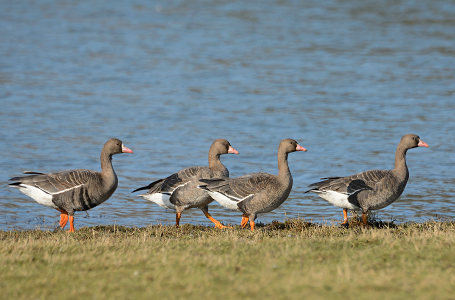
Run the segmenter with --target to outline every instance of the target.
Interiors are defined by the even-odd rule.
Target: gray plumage
[[[113,182],[104,193],[98,190],[104,187],[103,181],[97,172],[82,169],[66,171],[55,173],[10,178],[16,182],[9,184],[13,186],[29,185],[38,188],[42,191],[52,196],[52,203],[58,208],[66,211],[71,215],[76,211],[83,211],[94,207],[105,201],[110,196],[117,186],[117,177],[115,176]]]
[[[248,221],[250,222],[251,230],[254,230],[254,220],[258,214],[270,212],[280,206],[288,197],[292,187],[293,181],[288,165],[288,153],[296,151],[306,151],[306,149],[299,145],[295,140],[289,139],[285,139],[280,142],[278,150],[278,175],[274,175],[266,173],[254,173],[235,178],[202,179],[199,188],[209,191],[209,194],[219,203],[223,206],[230,209],[241,211],[243,215],[241,226],[245,227]]]
[[[98,172],[82,169],[72,170],[46,174],[37,172],[32,172],[28,171],[23,173],[33,175],[15,177],[10,179],[14,183],[10,183],[10,186],[17,187],[20,191],[29,196],[39,203],[59,210],[63,214],[73,216],[75,211],[84,211],[93,208],[107,200],[117,188],[118,180],[112,165],[112,155],[124,152],[129,153],[133,152],[123,145],[121,141],[117,139],[110,139],[105,144],[102,150],[100,158],[102,171]]]
[[[139,195],[143,198],[156,203],[164,208],[175,209],[176,213],[176,225],[179,226],[180,215],[184,210],[192,208],[200,208],[209,219],[219,228],[226,227],[216,220],[212,218],[208,211],[208,206],[213,200],[206,191],[197,188],[199,179],[208,178],[222,178],[229,177],[229,170],[220,162],[220,155],[229,153],[238,154],[238,151],[233,148],[227,140],[223,139],[217,139],[211,145],[208,156],[209,166],[196,166],[183,169],[165,178],[157,180],[146,186],[137,189],[132,192],[144,190],[148,190],[146,194]]]
[[[364,225],[366,222],[366,215],[368,211],[384,208],[398,199],[404,190],[409,177],[409,173],[406,162],[406,154],[409,149],[421,146],[426,147],[429,146],[416,135],[410,134],[403,136],[397,148],[395,155],[395,168],[391,170],[371,170],[345,177],[334,177],[326,178],[322,181],[314,183],[309,186],[311,189],[305,192],[314,192],[324,199],[339,207],[343,207],[345,218],[343,224],[347,224],[347,209],[357,209],[362,210]]]

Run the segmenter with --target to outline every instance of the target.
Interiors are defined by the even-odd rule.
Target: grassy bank
[[[410,299],[455,299],[455,222],[412,224],[407,224],[389,227],[364,229],[360,227],[345,229],[332,226],[318,226],[291,219],[285,223],[275,223],[258,229],[255,233],[237,228],[222,230],[200,226],[185,225],[178,229],[170,226],[152,226],[144,228],[127,228],[114,226],[82,228],[71,234],[65,232],[19,231],[0,232],[0,287],[3,299],[72,299],[95,298],[129,299],[225,298],[295,299]]]

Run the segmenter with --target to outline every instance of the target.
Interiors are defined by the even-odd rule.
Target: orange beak
[[[122,144],[122,153],[133,153],[133,151]]]
[[[307,150],[307,149],[298,144],[297,143],[296,151],[302,151],[306,152]]]
[[[429,147],[429,145],[423,141],[421,139],[418,144],[418,147]]]
[[[228,153],[233,154],[239,154],[239,152],[231,146],[229,146]]]

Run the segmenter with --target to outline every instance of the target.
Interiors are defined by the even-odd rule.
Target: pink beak
[[[307,149],[298,144],[297,143],[296,151],[302,151],[306,152],[307,150]]]
[[[133,153],[133,151],[122,144],[122,153]]]
[[[239,154],[239,152],[231,146],[229,146],[228,153],[233,154]]]
[[[418,147],[429,147],[429,145],[423,141],[421,139],[418,144]]]

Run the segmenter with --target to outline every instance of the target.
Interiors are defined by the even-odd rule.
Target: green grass
[[[285,223],[274,223],[257,229],[254,233],[238,228],[222,230],[200,226],[185,225],[178,229],[171,226],[152,226],[144,228],[130,228],[111,226],[81,228],[74,233],[39,231],[0,231],[0,288],[3,299],[84,299],[88,298],[135,299],[201,299],[205,298],[252,299],[443,299],[455,299],[455,222],[430,222],[422,224],[385,225],[380,228],[362,228],[357,226],[347,229],[331,226],[322,226],[306,223],[300,220],[290,220]]]

